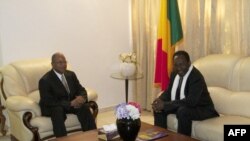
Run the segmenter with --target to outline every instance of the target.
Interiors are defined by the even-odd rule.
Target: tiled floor
[[[102,127],[103,125],[115,123],[116,117],[115,119],[114,111],[109,111],[105,112],[100,112],[98,115],[97,120],[97,124],[98,128]],[[141,117],[141,121],[147,122],[148,123],[153,124],[153,117],[151,112],[146,111],[142,111]],[[1,137],[1,133],[0,135],[0,141],[10,141],[9,136]]]

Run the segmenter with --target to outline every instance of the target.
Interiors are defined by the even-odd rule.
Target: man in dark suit
[[[167,123],[166,118],[168,114],[172,113],[176,114],[178,121],[178,128],[176,132],[191,136],[192,120],[202,120],[218,116],[218,114],[215,109],[211,98],[208,91],[206,83],[203,76],[191,63],[190,58],[187,52],[183,51],[178,51],[173,55],[174,64],[174,68],[172,73],[170,77],[170,83],[168,88],[153,102],[152,107],[154,111],[154,124],[163,128],[167,128]]]
[[[71,113],[76,114],[82,128],[82,131],[88,131],[86,130],[96,129],[96,126],[94,118],[91,113],[89,108],[86,103],[88,100],[86,91],[84,87],[82,87],[75,73],[71,71],[67,70],[67,61],[62,53],[55,53],[52,57],[52,69],[48,72],[41,78],[39,82],[40,100],[40,104],[42,115],[51,117],[51,119],[53,126],[53,130],[56,137],[66,136],[67,134],[65,125],[64,121],[67,119],[66,114]]]

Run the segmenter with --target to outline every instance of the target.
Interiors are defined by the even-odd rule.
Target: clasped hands
[[[152,109],[155,111],[153,112],[160,113],[164,108],[164,101],[158,98],[157,99],[156,98],[152,104]]]
[[[82,96],[76,96],[76,98],[75,99],[71,101],[71,106],[75,107],[73,108],[77,108],[82,107],[80,106],[86,102],[86,98]]]

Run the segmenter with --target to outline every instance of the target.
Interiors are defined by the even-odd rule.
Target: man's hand
[[[75,98],[74,100],[72,100],[70,104],[71,104],[71,106],[75,108],[79,108],[81,106],[80,102],[79,104]]]
[[[159,113],[160,112],[164,109],[164,101],[158,98],[155,100],[154,101],[152,105],[152,107],[154,111]]]
[[[82,104],[86,102],[86,98],[85,98],[82,96],[78,96],[75,98],[78,103]]]
[[[82,96],[78,96],[73,100],[71,102],[71,106],[75,107],[73,108],[78,108],[83,104],[86,102],[86,98],[85,98]]]

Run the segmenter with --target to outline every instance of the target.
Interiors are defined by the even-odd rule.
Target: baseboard
[[[103,112],[114,111],[115,106],[109,106],[111,107],[107,107],[99,109],[99,112],[102,113]]]

